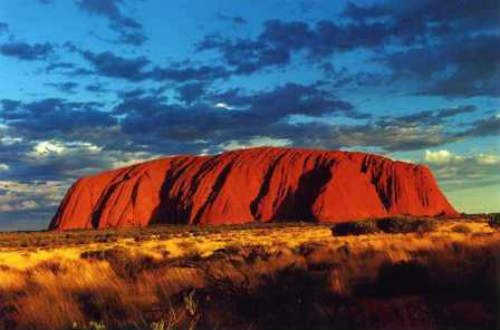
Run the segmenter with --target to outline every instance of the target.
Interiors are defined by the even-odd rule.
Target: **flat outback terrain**
[[[210,226],[167,225],[115,230],[78,230],[63,232],[21,232],[0,234],[0,329],[303,329],[307,328],[322,329],[449,329],[492,329],[498,324],[498,307],[500,236],[498,214],[449,218],[395,217],[336,224],[286,223]]]

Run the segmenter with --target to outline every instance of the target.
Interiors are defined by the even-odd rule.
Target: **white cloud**
[[[229,110],[232,110],[233,108],[232,106],[228,105],[229,104],[223,102],[219,102],[214,105],[215,108],[221,108]]]
[[[128,152],[120,156],[124,158],[118,158],[117,156],[116,160],[112,161],[111,169],[112,168],[119,168],[133,165],[139,163],[145,162],[151,160],[156,159],[160,157],[160,155],[146,152]]]
[[[0,163],[0,172],[9,170],[10,167],[8,167],[10,166],[4,163]]]
[[[495,154],[490,154],[480,153],[475,155],[471,155],[465,156],[455,154],[447,150],[443,150],[434,151],[426,150],[423,157],[424,162],[435,165],[445,165],[451,163],[462,163],[466,162],[470,165],[476,164],[477,165],[495,165],[500,164],[500,156]]]
[[[210,154],[210,150],[209,148],[206,148],[202,149],[198,155],[201,156],[205,156]]]
[[[20,143],[24,140],[20,137],[14,137],[8,136],[4,136],[0,138],[0,142],[4,145],[12,145],[18,143]]]
[[[14,194],[20,194],[29,193],[33,195],[46,195],[48,192],[52,194],[57,194],[63,182],[59,181],[48,181],[41,183],[42,182],[27,183],[23,183],[16,181],[0,180],[0,189],[8,192]]]
[[[29,155],[36,156],[43,156],[54,155],[54,154],[58,155],[63,153],[67,150],[63,143],[61,143],[57,141],[40,141],[34,145],[32,151]]]
[[[33,146],[32,150],[28,155],[36,158],[52,156],[57,156],[69,154],[74,153],[97,153],[102,151],[102,147],[96,145],[88,142],[77,141],[69,142],[62,142],[55,140],[48,140],[46,141],[39,141]]]
[[[69,145],[68,146],[74,147],[78,149],[82,149],[92,153],[97,153],[102,151],[102,147],[96,145],[88,142],[71,142],[67,144]]]
[[[34,209],[39,207],[40,206],[36,201],[32,200],[25,200],[20,203],[20,207],[23,209]]]
[[[484,154],[480,153],[482,154],[477,155],[475,158],[478,164],[483,165],[492,165],[499,164],[500,162],[500,158],[498,155]]]
[[[7,211],[13,211],[33,209],[50,206],[54,207],[58,205],[62,198],[70,182],[54,181],[27,183],[23,183],[15,181],[2,180],[4,181],[0,181],[0,191],[2,192],[0,195],[0,212]]]
[[[262,136],[258,136],[251,139],[246,142],[242,142],[237,140],[231,140],[225,143],[219,144],[218,147],[225,151],[230,150],[250,148],[254,147],[263,146],[271,146],[278,147],[290,145],[292,141],[288,139],[283,139],[266,137]]]
[[[478,187],[498,183],[500,179],[499,172],[500,158],[497,154],[475,153],[470,153],[466,155],[457,155],[447,150],[431,151],[427,150],[423,157],[423,161],[431,167],[435,176],[439,180],[443,187],[447,191],[464,189],[464,187]]]
[[[13,211],[26,210],[35,209],[41,206],[36,201],[32,200],[25,200],[23,201],[16,201],[12,203],[3,203],[0,207],[0,212],[6,212]]]
[[[425,162],[433,164],[444,164],[449,163],[455,161],[463,161],[465,157],[458,155],[457,155],[447,150],[444,149],[442,150],[433,151],[429,150],[425,150],[424,159]]]

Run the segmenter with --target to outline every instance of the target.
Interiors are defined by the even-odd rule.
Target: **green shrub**
[[[337,236],[358,235],[364,235],[374,233],[379,231],[375,222],[371,220],[362,220],[364,221],[359,221],[339,223],[334,225],[331,229],[333,235]]]

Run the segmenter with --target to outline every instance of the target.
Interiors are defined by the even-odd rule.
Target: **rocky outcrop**
[[[181,156],[164,158],[110,171],[80,179],[69,189],[50,225],[50,229],[61,230],[80,228],[97,228],[143,226],[154,223],[185,224],[233,224],[250,222],[289,221],[309,221],[332,222],[363,218],[402,214],[419,215],[453,215],[457,214],[440,190],[430,170],[425,166],[396,161],[376,155],[351,152],[262,147],[228,152],[214,156]]]

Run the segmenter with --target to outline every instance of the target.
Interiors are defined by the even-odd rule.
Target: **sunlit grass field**
[[[500,233],[496,224],[483,217],[455,219],[419,219],[406,217],[373,221],[361,221],[349,226],[295,223],[256,224],[214,227],[178,226],[160,226],[125,230],[15,233],[0,233],[0,329],[290,329],[401,329],[494,328],[498,323]]]

